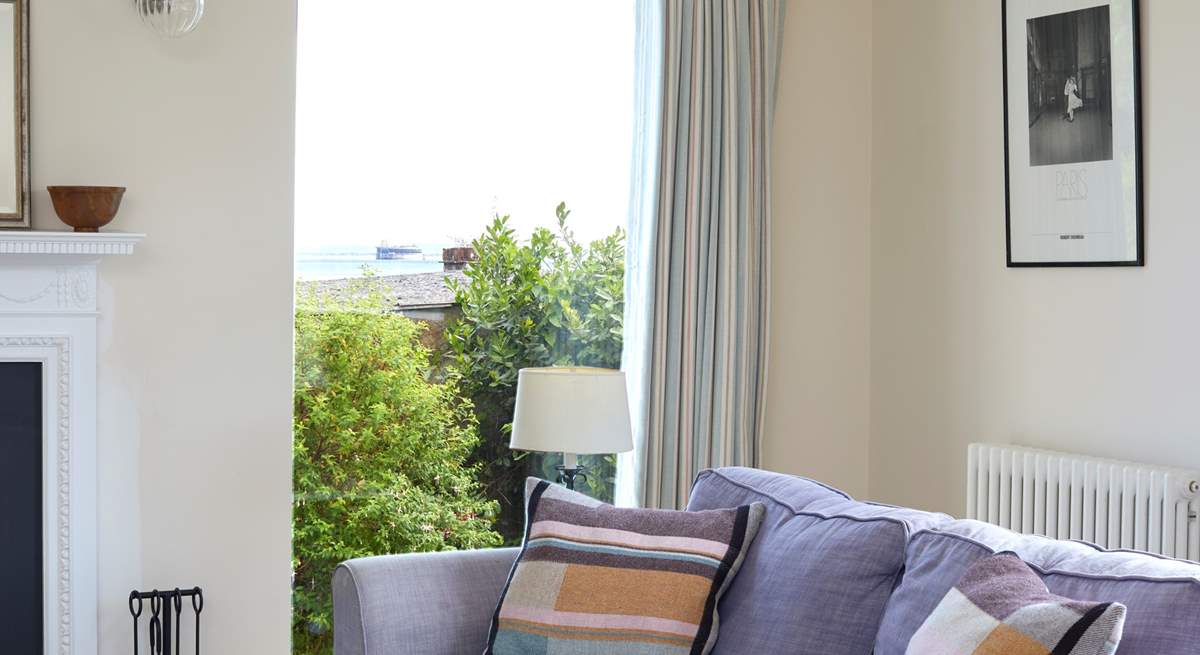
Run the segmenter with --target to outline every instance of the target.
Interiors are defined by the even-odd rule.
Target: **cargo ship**
[[[392,246],[385,242],[376,247],[376,260],[387,260],[402,259],[414,255],[422,255],[422,249],[415,245],[404,245]]]

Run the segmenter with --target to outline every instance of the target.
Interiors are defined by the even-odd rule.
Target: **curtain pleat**
[[[770,138],[783,16],[783,0],[643,0],[638,4],[635,144],[627,262],[624,368],[629,378],[636,451],[622,458],[618,476],[618,502],[668,508],[685,507],[694,476],[705,467],[758,464],[765,394],[767,331],[769,322]]]

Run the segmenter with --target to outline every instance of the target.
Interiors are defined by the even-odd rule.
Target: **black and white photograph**
[[[1109,6],[1100,6],[1027,20],[1030,165],[1037,166],[1113,159]]]
[[[1006,190],[1006,249],[1008,266],[1139,266],[1144,264],[1143,224],[1141,194],[1141,149],[1138,0],[1003,0],[1003,18]]]

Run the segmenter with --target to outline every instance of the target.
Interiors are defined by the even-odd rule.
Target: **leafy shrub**
[[[562,203],[557,208],[558,232],[539,227],[526,244],[519,243],[506,217],[497,217],[481,237],[472,243],[478,258],[465,269],[466,281],[454,288],[463,317],[448,329],[448,339],[464,391],[472,398],[479,423],[480,441],[471,458],[479,466],[488,497],[500,501],[501,511],[497,528],[509,543],[519,540],[522,528],[523,478],[531,473],[552,479],[560,457],[523,455],[508,448],[518,371],[524,367],[573,365],[618,368],[621,359],[624,279],[624,234],[621,230],[585,246],[577,242],[566,225],[570,213]],[[597,498],[611,501],[615,470],[615,456],[583,456],[580,461],[588,466],[590,492]]]
[[[496,503],[485,500],[467,458],[477,444],[476,422],[470,401],[462,398],[455,377],[439,382],[429,381],[430,353],[419,341],[420,324],[382,310],[386,303],[369,291],[349,300],[332,301],[310,294],[299,299],[295,320],[294,465],[293,561],[294,580],[293,653],[332,653],[331,575],[337,563],[355,557],[392,553],[498,546],[501,538],[491,529],[497,510]]]

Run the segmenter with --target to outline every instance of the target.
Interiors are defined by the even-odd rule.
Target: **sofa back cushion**
[[[714,655],[781,653],[791,655],[870,654],[887,600],[898,581],[904,561],[905,545],[911,532],[950,521],[946,516],[859,502],[839,491],[810,480],[752,469],[725,468],[705,471],[698,477],[687,509],[700,510],[735,507],[757,502],[765,506],[764,520],[737,577],[719,603],[721,627]]]
[[[1195,655],[1200,637],[1200,565],[1125,551],[1108,551],[1080,542],[1059,541],[1031,535],[1021,535],[978,521],[957,521],[913,536],[909,543],[903,580],[890,599],[875,646],[876,655],[903,655],[914,633],[971,565],[998,552],[1012,551],[1022,558],[1040,576],[1051,593],[1080,601],[1117,602],[1128,608],[1119,655]]]

